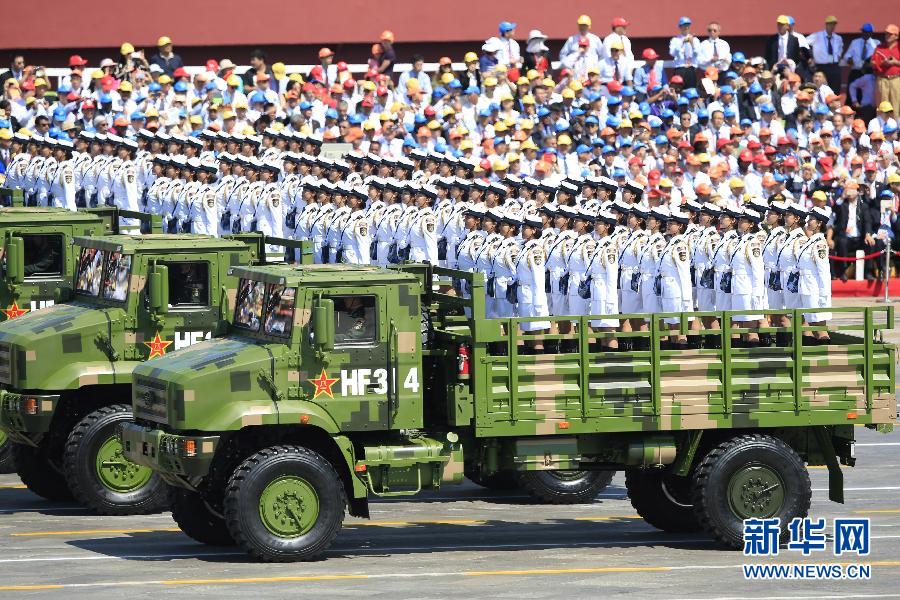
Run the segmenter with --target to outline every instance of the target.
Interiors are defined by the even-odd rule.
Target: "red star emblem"
[[[167,347],[171,345],[171,341],[162,340],[159,332],[157,332],[154,339],[149,342],[142,342],[150,349],[150,353],[148,360],[156,357],[165,355]]]
[[[330,398],[334,399],[332,387],[335,383],[339,381],[339,378],[335,378],[331,379],[328,377],[324,367],[319,377],[315,379],[309,379],[308,381],[314,384],[316,389],[315,388],[314,399],[315,399],[321,394],[327,394]]]
[[[8,319],[13,319],[21,316],[29,312],[29,309],[19,308],[18,304],[14,301],[10,307],[6,309],[1,309]]]

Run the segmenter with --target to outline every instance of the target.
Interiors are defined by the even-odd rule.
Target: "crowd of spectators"
[[[515,22],[500,22],[496,35],[461,57],[401,56],[412,68],[395,73],[398,56],[392,31],[382,31],[363,72],[354,73],[329,47],[319,49],[312,68],[295,73],[259,49],[249,54],[247,71],[228,58],[209,59],[198,72],[187,69],[169,37],[162,36],[151,53],[124,42],[116,55],[91,68],[80,55],[70,56],[65,75],[51,78],[44,67],[29,65],[25,54],[16,53],[0,79],[0,172],[9,163],[12,137],[36,134],[71,140],[80,131],[111,132],[133,139],[141,129],[195,136],[208,129],[256,136],[268,128],[321,136],[325,142],[346,142],[359,152],[398,157],[418,148],[477,161],[476,176],[496,181],[510,175],[547,180],[594,175],[638,182],[651,206],[695,200],[727,206],[780,195],[810,208],[821,192],[832,215],[827,237],[834,256],[851,256],[858,248],[870,253],[899,232],[897,199],[900,194],[900,51],[897,24],[877,29],[861,22],[858,35],[839,36],[836,17],[824,17],[821,30],[803,36],[790,16],[778,15],[761,56],[749,55],[727,42],[727,33],[717,21],[707,22],[703,36],[689,16],[680,18],[667,47],[647,47],[628,37],[629,20],[616,16],[605,33],[596,30],[589,15],[582,15],[557,56],[550,53],[547,35],[534,28],[523,38]],[[833,263],[835,277],[846,277],[845,263]],[[439,64],[435,73],[424,70],[426,59]],[[868,262],[865,275],[873,277],[878,265]]]

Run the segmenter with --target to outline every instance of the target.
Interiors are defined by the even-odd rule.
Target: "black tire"
[[[69,501],[73,498],[65,479],[59,468],[48,458],[44,449],[12,443],[11,448],[11,455],[15,470],[22,482],[32,492],[48,500],[55,501]]]
[[[573,504],[590,502],[604,489],[609,485],[615,473],[614,471],[526,471],[517,474],[520,487],[542,503],[559,504]]]
[[[675,476],[663,469],[654,468],[648,469],[626,469],[625,476],[626,487],[633,508],[647,523],[660,530],[674,533],[693,532],[701,529],[694,512],[691,483],[692,478]]]
[[[513,472],[505,471],[501,471],[483,477],[479,472],[468,472],[464,475],[474,483],[487,489],[497,491],[507,491],[519,489],[517,478]]]
[[[700,525],[720,543],[728,547],[738,549],[743,548],[743,518],[781,518],[783,542],[787,537],[787,526],[793,518],[808,516],[811,499],[811,485],[808,472],[802,459],[793,449],[780,439],[762,434],[741,435],[721,443],[704,456],[698,465],[693,484],[694,509]],[[740,492],[742,506],[736,509],[732,495]],[[742,481],[746,481],[745,485],[736,486]]]
[[[154,513],[165,509],[169,503],[167,486],[161,477],[156,473],[127,461],[121,455],[120,447],[113,461],[116,466],[103,472],[108,477],[133,478],[140,474],[133,488],[123,480],[121,489],[114,489],[114,479],[105,484],[98,470],[98,452],[115,436],[118,424],[133,420],[132,407],[125,405],[113,405],[99,409],[87,415],[77,423],[69,434],[63,453],[63,471],[72,494],[79,503],[104,515],[125,515]]]
[[[308,561],[316,558],[329,547],[340,530],[344,515],[346,503],[345,491],[340,477],[331,464],[316,452],[300,446],[276,446],[261,450],[244,461],[233,473],[226,488],[224,503],[226,524],[234,540],[252,556],[266,562]],[[260,498],[270,485],[284,480],[300,480],[314,493],[317,511],[308,528],[295,535],[280,535],[272,531],[263,521]],[[306,501],[300,503],[299,512],[296,503],[287,506],[292,498],[299,503],[298,496],[293,495],[286,501],[272,506],[272,513],[282,510],[282,523],[297,523],[303,515]],[[286,498],[286,493],[279,500]]]
[[[0,474],[6,474],[15,472],[15,468],[12,457],[12,444],[6,436],[2,436],[2,442],[0,442]]]
[[[214,512],[200,494],[186,489],[170,486],[169,491],[169,502],[173,518],[183,533],[198,542],[213,546],[234,546],[235,542],[228,530],[224,518]]]

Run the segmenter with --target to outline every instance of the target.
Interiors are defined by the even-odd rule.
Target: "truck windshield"
[[[120,302],[125,300],[127,296],[131,266],[133,257],[119,252],[110,252],[94,248],[82,248],[79,259],[75,282],[76,294],[92,297],[101,297],[106,300],[110,300]]]
[[[242,278],[239,285],[234,318],[234,326],[254,332],[259,332],[262,324],[262,332],[266,334],[281,337],[290,337],[292,328],[296,289],[277,284],[265,284],[261,282]]]

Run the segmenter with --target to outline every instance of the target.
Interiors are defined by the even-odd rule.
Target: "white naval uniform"
[[[590,325],[596,328],[613,328],[619,326],[619,320],[608,317],[619,313],[618,277],[619,277],[618,249],[615,237],[607,236],[598,241],[589,262],[587,270],[591,278],[590,315],[601,315],[608,318],[591,320]]]
[[[722,290],[722,279],[724,275],[730,271],[730,267],[731,255],[734,250],[734,246],[737,242],[738,233],[734,230],[730,230],[723,234],[715,248],[713,256],[713,263],[715,274],[715,293],[716,311],[723,311],[731,310],[731,293]]]
[[[112,185],[113,202],[120,210],[140,211],[140,192],[138,186],[136,168],[134,162],[129,160],[121,162],[120,166],[114,175]],[[132,218],[119,218],[120,233],[140,233],[140,221]]]
[[[476,270],[482,273],[485,279],[486,293],[485,309],[487,318],[495,318],[499,316],[497,310],[497,299],[494,294],[496,289],[493,283],[493,270],[494,256],[498,251],[504,240],[503,237],[496,233],[492,233],[487,235],[476,257]],[[505,298],[501,301],[506,302]]]
[[[690,273],[690,257],[687,243],[683,235],[675,235],[668,241],[659,256],[657,264],[657,272],[660,277],[660,303],[662,312],[689,312],[693,310],[692,287]],[[680,322],[679,317],[666,317],[663,322],[674,325]]]
[[[714,258],[716,249],[720,240],[720,237],[714,226],[704,228],[694,239],[693,252],[693,259],[696,283],[696,296],[695,300],[697,311],[716,311],[716,299],[714,265]],[[704,277],[707,272],[708,276]]]
[[[560,279],[568,272],[567,257],[574,243],[576,236],[574,232],[567,230],[556,235],[554,240],[546,247],[546,264],[550,282],[550,295],[549,299],[550,309],[550,314],[557,316],[568,315],[568,296],[560,288]]]
[[[370,264],[370,246],[371,242],[370,227],[365,210],[357,210],[349,215],[346,224],[342,229],[341,246],[342,250],[342,263],[365,265]]]
[[[209,235],[215,237],[219,236],[220,207],[217,201],[217,194],[215,189],[210,186],[206,186],[200,193],[198,199],[193,203],[192,208],[191,220],[192,224],[192,232],[196,234]]]
[[[518,283],[517,296],[519,317],[545,317],[549,315],[548,299],[545,286],[545,279],[546,275],[543,245],[539,239],[526,242],[515,263],[515,276]],[[521,330],[526,331],[533,331],[549,329],[550,321],[521,322]]]
[[[567,292],[568,314],[574,316],[588,315],[590,307],[590,301],[580,296],[578,290],[581,283],[587,278],[587,267],[597,243],[590,232],[577,237],[567,255],[567,261],[569,276]]]
[[[762,246],[762,254],[764,265],[764,284],[766,288],[767,304],[767,308],[774,309],[779,309],[784,308],[784,297],[782,289],[772,289],[771,283],[775,280],[778,282],[777,287],[781,288],[781,280],[776,265],[778,253],[787,235],[785,228],[781,226],[777,226],[770,230]]]
[[[438,265],[437,229],[436,216],[430,207],[423,207],[413,219],[410,225],[408,237],[410,250],[409,261],[427,263],[433,265]]]
[[[802,227],[798,227],[788,232],[787,238],[783,242],[776,258],[776,266],[781,273],[784,308],[791,309],[804,308],[803,302],[799,288],[799,273],[798,269],[799,251],[806,242],[807,238]]]
[[[802,307],[814,309],[830,308],[832,304],[831,276],[828,255],[828,246],[823,233],[816,233],[807,240],[800,248],[798,254],[797,267],[800,273],[799,286]],[[832,318],[832,314],[828,312],[804,313],[804,317],[808,323],[827,321]]]
[[[746,234],[739,237],[731,254],[730,267],[732,276],[731,310],[762,310],[765,301],[764,264],[759,237],[755,234]],[[744,314],[735,316],[733,320],[737,322],[757,321],[762,318],[762,314]]]
[[[661,297],[656,295],[654,287],[655,278],[658,273],[659,259],[663,250],[666,246],[666,241],[663,235],[659,232],[650,235],[641,253],[638,263],[638,268],[640,272],[640,289],[642,308],[643,313],[658,313],[662,310]]]
[[[497,318],[507,318],[517,316],[517,297],[515,302],[509,302],[507,291],[515,279],[516,264],[521,253],[521,248],[517,239],[513,237],[504,239],[494,256],[493,265],[494,287]]]
[[[648,239],[647,232],[641,229],[633,230],[622,242],[618,258],[618,268],[620,277],[619,284],[619,306],[623,314],[634,314],[643,312],[642,297],[640,291],[640,282],[641,276],[639,265],[643,251]],[[632,288],[634,283],[638,289]]]

